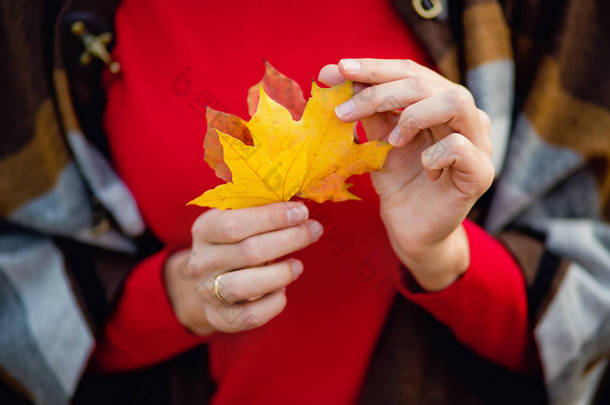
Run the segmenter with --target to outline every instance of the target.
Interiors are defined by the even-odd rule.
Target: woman
[[[311,4],[296,10],[285,4],[238,5],[185,3],[179,7],[151,1],[145,8],[124,0],[115,16],[118,41],[113,56],[121,63],[122,75],[109,78],[104,123],[114,164],[135,198],[148,226],[166,246],[133,268],[99,340],[92,367],[104,373],[129,370],[164,362],[193,387],[205,380],[189,375],[194,364],[205,364],[197,349],[184,356],[173,357],[202,343],[207,343],[211,378],[217,385],[211,398],[212,403],[260,402],[331,403],[398,401],[472,403],[505,395],[480,383],[502,377],[502,385],[511,379],[480,359],[486,359],[521,373],[537,359],[529,350],[528,303],[533,320],[541,323],[536,332],[551,397],[562,384],[594,360],[598,349],[586,352],[583,363],[553,363],[549,336],[564,332],[560,323],[548,330],[548,316],[539,317],[534,303],[548,293],[550,314],[563,296],[538,287],[550,284],[550,278],[534,279],[534,302],[526,303],[522,273],[505,248],[474,224],[463,219],[493,178],[489,121],[464,88],[407,59],[428,63],[412,37],[387,3],[365,2],[355,11],[351,3]],[[356,178],[354,190],[364,201],[334,204],[292,203],[223,212],[184,208],[183,204],[218,181],[201,160],[202,104],[245,117],[245,89],[260,79],[260,55],[305,86],[311,74],[324,65],[318,80],[331,86],[347,78],[366,87],[336,111],[346,121],[362,120],[368,138],[387,139],[395,145],[384,172]],[[511,48],[502,10],[495,1],[464,5],[465,64],[468,78],[495,123],[510,118],[510,108],[503,109],[481,89],[510,90],[510,82],[490,82],[486,62]],[[399,2],[398,9],[421,37],[430,36],[427,48],[440,70],[454,78],[458,64],[452,59],[451,42],[437,44],[451,37],[442,13],[429,22],[427,10]],[[541,198],[514,221],[520,227],[546,223],[545,191],[528,189]],[[553,188],[553,215],[594,217],[589,211],[576,210]],[[513,239],[506,239],[527,276],[539,252],[527,251]],[[488,227],[498,229],[498,205],[511,199],[500,187],[488,214]],[[100,401],[109,392],[85,381],[76,399],[91,403],[90,392]],[[130,374],[122,387],[153,402],[165,397],[142,394]],[[583,244],[573,244],[586,252],[588,269],[599,269],[599,251],[587,251]],[[501,387],[522,401],[539,399],[511,384]],[[502,153],[494,162],[499,170],[507,140],[495,131],[494,148]],[[514,152],[507,157],[507,179],[515,180],[514,162],[520,162]],[[605,295],[602,282],[585,291],[595,300]],[[539,265],[549,271],[559,267],[544,254]],[[555,237],[548,244],[557,252],[571,252]],[[493,72],[506,79],[506,64],[493,62]],[[112,211],[119,226],[128,215],[120,210]],[[340,55],[365,55],[372,58],[343,59],[334,65]],[[80,150],[72,132],[69,140],[77,158]],[[498,30],[491,36],[483,36],[478,26]],[[311,9],[323,10],[310,19],[293,17],[309,14]],[[67,109],[66,99],[58,89],[61,112]],[[525,133],[518,124],[513,137],[521,141]],[[163,392],[169,378],[160,378],[161,387],[145,385]],[[405,107],[399,119],[387,110]],[[449,335],[425,310],[452,330]],[[564,181],[582,180],[582,171]],[[97,184],[83,170],[94,192]],[[542,168],[532,178],[546,178]],[[581,380],[569,379],[571,389]],[[59,89],[62,74],[54,76]],[[543,71],[544,63],[530,65]]]
[[[107,89],[108,103],[104,120],[112,155],[120,174],[136,198],[146,221],[167,247],[134,270],[94,358],[100,370],[119,371],[152,364],[200,343],[208,343],[212,378],[218,385],[212,403],[311,403],[323,396],[326,403],[350,403],[356,401],[365,371],[395,294],[392,288],[379,294],[376,281],[412,274],[419,287],[430,292],[444,290],[443,296],[421,293],[438,317],[442,318],[465,297],[481,304],[493,295],[488,312],[472,311],[448,322],[461,339],[483,355],[516,370],[522,370],[527,339],[525,290],[519,268],[501,246],[470,223],[468,234],[461,222],[493,179],[489,119],[475,105],[470,92],[409,59],[425,60],[413,37],[388,3],[362,2],[356,10],[347,3],[308,3],[307,10],[325,10],[299,20],[293,15],[307,12],[285,3],[239,4],[217,4],[185,3],[179,7],[151,1],[144,10],[138,2],[123,1],[116,14],[117,42],[113,55],[122,65],[122,76],[111,79]],[[338,116],[349,123],[363,118],[369,139],[387,139],[395,146],[382,173],[357,178],[354,190],[364,201],[320,204],[295,202],[225,211],[185,207],[185,201],[219,182],[202,161],[201,117],[187,107],[199,89],[208,92],[210,107],[245,116],[245,91],[261,76],[261,55],[292,76],[305,88],[312,72],[342,54],[381,56],[400,59],[344,59],[321,69],[319,80],[330,86],[347,79],[369,86],[335,110]],[[359,276],[366,265],[376,275],[372,284]],[[403,285],[403,294],[417,301],[415,289]],[[142,320],[142,311],[153,310],[149,325]],[[217,35],[230,21],[231,33]],[[390,110],[406,107],[398,119]],[[496,264],[490,260],[484,250],[495,252]],[[200,16],[208,16],[209,23],[197,25]],[[170,303],[175,314],[162,317]],[[247,38],[255,26],[264,28]],[[492,266],[496,268],[492,278],[486,270]],[[324,42],[324,50],[311,47]]]

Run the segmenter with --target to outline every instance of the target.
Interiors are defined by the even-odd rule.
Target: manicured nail
[[[352,73],[356,73],[361,69],[361,65],[359,61],[354,59],[343,59],[342,61],[341,59],[341,64],[345,71]]]
[[[390,133],[388,137],[388,142],[394,146],[398,146],[401,140],[402,136],[398,127],[395,127]]]
[[[422,154],[425,166],[432,166],[437,159],[444,154],[445,149],[440,141],[425,149]]]
[[[310,231],[315,238],[317,238],[322,235],[323,229],[322,225],[318,222],[314,220],[311,220],[307,222],[307,226],[309,227]]]
[[[287,218],[289,224],[297,224],[307,219],[308,215],[308,210],[306,206],[302,204],[293,207],[287,210],[286,214]]]
[[[294,279],[296,279],[302,274],[303,270],[303,263],[298,260],[293,259],[291,262],[290,266],[293,273]]]
[[[340,118],[344,118],[348,116],[353,112],[354,108],[354,101],[351,99],[346,102],[336,107],[335,110],[336,115]]]

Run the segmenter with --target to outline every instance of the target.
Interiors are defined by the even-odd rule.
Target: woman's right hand
[[[322,224],[308,218],[308,210],[304,204],[296,202],[283,202],[263,206],[225,211],[211,209],[199,216],[192,226],[193,248],[175,253],[168,258],[165,265],[165,278],[166,288],[176,315],[181,324],[194,333],[200,335],[208,335],[216,331],[227,332],[236,332],[261,326],[282,312],[286,304],[285,287],[298,278],[303,270],[303,265],[299,260],[289,259],[275,263],[268,262],[304,248],[319,239],[323,231]],[[217,298],[214,288],[215,280],[220,275],[216,287],[225,304]]]

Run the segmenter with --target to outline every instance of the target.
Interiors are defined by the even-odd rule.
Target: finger
[[[244,240],[237,244],[226,247],[232,250],[232,253],[238,268],[245,267],[256,266],[302,249],[318,240],[321,236],[323,232],[323,227],[318,221],[312,220],[308,220],[304,224],[271,232],[256,235]]]
[[[206,315],[209,323],[213,325],[216,330],[229,333],[247,330],[262,326],[266,323],[282,312],[286,305],[287,300],[283,289],[267,295],[255,301],[229,305],[223,305],[219,303],[206,309]]]
[[[339,73],[345,78],[353,81],[374,84],[383,83],[398,80],[409,77],[421,75],[436,80],[444,79],[435,72],[409,59],[380,59],[362,58],[360,59],[343,59],[339,61],[338,66]]]
[[[202,214],[195,222],[192,228],[193,239],[210,243],[235,243],[254,235],[299,224],[308,219],[308,210],[304,204],[296,202],[281,202],[262,206],[223,211],[215,209]]]
[[[436,93],[445,90],[437,84],[421,76],[415,76],[408,78],[394,81],[368,87],[360,91],[347,101],[336,107],[335,111],[337,116],[344,121],[354,121],[381,112],[389,111],[402,108],[431,96]]]
[[[489,117],[486,112],[481,109],[478,109],[479,115],[482,125],[484,129],[487,134],[490,134],[491,128],[491,122]]]
[[[311,219],[300,225],[255,235],[238,243],[230,244],[207,245],[202,247],[191,256],[190,271],[193,277],[201,277],[205,275],[213,276],[221,272],[259,265],[290,253],[300,250],[318,240],[322,234],[323,230],[322,225],[318,222]]]
[[[364,89],[370,86],[371,85],[355,82],[353,82],[353,89],[355,95]]]
[[[444,168],[453,170],[454,183],[457,189],[469,197],[480,197],[490,186],[494,176],[494,170],[490,158],[463,135],[456,133],[452,133],[424,150],[421,155],[422,164],[432,181],[439,178]]]
[[[218,280],[218,293],[227,301],[233,303],[257,298],[274,291],[281,289],[297,279],[303,271],[303,264],[298,260],[294,259],[290,259],[285,261],[276,263],[266,266],[250,268],[223,273]]]
[[[346,80],[339,72],[337,65],[325,65],[321,70],[318,79],[320,82],[328,86],[334,86],[342,83]],[[363,89],[369,86],[368,84],[353,82],[353,87],[354,93],[357,93]]]
[[[337,65],[335,64],[330,64],[324,66],[320,71],[318,78],[320,82],[330,87],[337,85],[344,82],[345,78],[341,74]]]
[[[491,155],[491,142],[483,127],[478,110],[469,91],[461,86],[455,86],[451,90],[432,96],[409,106],[402,112],[398,124],[390,133],[388,137],[388,142],[397,147],[403,146],[413,138],[419,131],[439,125],[446,125],[454,131],[462,134],[468,138],[478,147]]]

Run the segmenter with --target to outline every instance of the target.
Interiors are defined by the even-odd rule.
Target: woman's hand
[[[300,250],[318,240],[324,230],[319,222],[308,219],[308,210],[303,203],[287,202],[257,207],[223,211],[212,209],[201,215],[195,222],[192,228],[193,245],[191,250],[176,253],[166,261],[165,278],[167,291],[178,319],[186,328],[199,335],[208,335],[215,331],[235,332],[261,326],[279,314],[286,305],[285,287],[298,278],[303,270],[303,264],[294,258],[275,263],[268,263],[279,257]],[[216,293],[225,301],[221,302]]]
[[[403,263],[408,267],[420,285],[426,290],[440,290],[451,284],[467,269],[470,259],[468,240],[461,223],[476,201],[489,187],[493,181],[494,171],[491,161],[490,121],[487,115],[476,107],[472,96],[467,89],[410,60],[344,59],[337,65],[327,65],[320,71],[319,80],[328,85],[335,85],[347,79],[354,81],[357,94],[336,109],[337,116],[344,121],[361,120],[369,139],[386,139],[396,147],[389,152],[384,171],[371,174],[373,184],[380,198],[381,214],[394,250]]]

